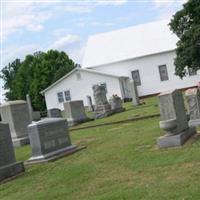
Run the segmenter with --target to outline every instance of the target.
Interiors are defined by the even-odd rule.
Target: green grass
[[[124,112],[118,113],[110,116],[106,118],[99,119],[94,121],[87,122],[74,127],[71,129],[75,128],[86,127],[86,126],[95,125],[101,124],[109,122],[113,122],[122,120],[131,119],[137,117],[141,117],[149,115],[158,114],[159,112],[159,110],[157,100],[155,97],[151,97],[144,100],[143,101],[144,104],[140,106],[132,106],[132,103],[130,102],[124,104],[124,108],[127,110]],[[89,112],[87,113],[88,117],[93,117],[93,113]]]
[[[43,200],[47,199],[66,200],[139,200],[195,200],[200,200],[200,183],[199,179],[200,175],[200,141],[191,144],[187,144],[180,148],[175,148],[159,150],[156,146],[156,139],[161,133],[158,126],[159,118],[154,118],[134,122],[100,127],[76,131],[71,134],[72,140],[75,144],[87,145],[88,148],[69,156],[50,163],[34,165],[26,167],[26,173],[11,181],[0,186],[0,199],[3,200]],[[150,114],[158,112],[158,108],[152,105],[156,104],[154,97],[146,100],[146,105],[141,106],[140,109],[131,107],[129,103],[125,104],[128,108],[126,112],[104,119],[88,123],[101,123],[97,121],[108,121],[117,120],[137,114],[142,115],[146,112]],[[29,145],[24,147],[16,149],[17,160],[27,160],[31,154]]]

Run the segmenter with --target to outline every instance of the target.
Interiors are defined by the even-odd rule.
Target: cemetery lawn
[[[146,119],[138,121],[80,130],[71,132],[71,136],[73,144],[87,145],[87,148],[67,157],[49,163],[26,166],[26,173],[9,182],[0,185],[0,199],[3,200],[66,200],[150,200],[200,200],[200,139],[194,142],[190,141],[182,147],[178,148],[165,149],[159,150],[156,146],[156,139],[162,133],[158,125],[159,121],[159,117],[150,119]],[[103,119],[102,121],[109,122],[115,119],[118,120],[126,118],[130,116],[157,113],[158,109],[155,98],[149,98],[146,105],[144,105],[139,108],[131,108],[130,103],[126,103],[126,107],[131,109],[125,112]],[[27,160],[30,155],[30,146],[26,146],[21,148],[16,148],[16,152],[17,160]],[[101,120],[97,120],[89,123],[94,124]]]

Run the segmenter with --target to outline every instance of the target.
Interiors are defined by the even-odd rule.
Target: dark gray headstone
[[[69,134],[68,127],[66,119],[58,118],[46,118],[44,119],[33,123],[28,126],[28,129],[29,135],[32,151],[32,155],[28,162],[44,162],[50,160],[63,154],[74,149],[76,149],[76,146],[72,145],[71,142]]]
[[[3,122],[8,123],[10,128],[11,134],[12,139],[14,146],[22,146],[29,143],[29,140],[27,131],[27,127],[30,122],[29,112],[28,110],[28,106],[26,102],[22,100],[18,100],[16,101],[9,101],[5,103],[0,106],[0,110],[2,119]]]
[[[61,118],[62,117],[61,112],[61,110],[57,108],[51,108],[53,109],[49,109],[47,114],[49,118]]]
[[[23,163],[19,162],[16,162],[14,150],[10,133],[9,126],[8,124],[0,122],[0,181],[10,177],[15,176],[24,171],[24,167]]]
[[[83,101],[81,100],[77,101],[68,101],[64,103],[64,116],[67,120],[68,121],[68,125],[71,126],[75,125],[88,120],[88,117],[86,116],[85,109],[83,103]]]

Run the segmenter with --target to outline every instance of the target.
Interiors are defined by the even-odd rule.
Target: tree
[[[1,78],[3,79],[5,84],[4,85],[4,89],[6,90],[5,95],[7,99],[12,100],[16,99],[17,97],[15,92],[14,91],[14,86],[13,82],[15,78],[19,68],[21,64],[20,60],[19,59],[15,59],[14,61],[10,63],[2,69],[0,77]]]
[[[186,75],[187,70],[185,69],[190,68],[196,71],[200,69],[200,0],[189,0],[188,2],[183,5],[183,9],[177,12],[173,17],[169,25],[170,25],[171,30],[178,36],[179,40],[177,44],[176,52],[175,65],[176,66],[175,70],[175,74],[182,78]]]
[[[45,104],[44,97],[39,93],[43,90],[69,72],[77,66],[67,55],[65,52],[60,52],[56,50],[50,50],[46,52],[37,52],[32,55],[27,55],[22,63],[17,59],[13,62],[7,66],[2,69],[1,73],[1,77],[4,81],[4,89],[10,90],[6,94],[6,100],[26,99],[26,94],[29,93],[31,97],[34,109],[41,110],[45,110]]]

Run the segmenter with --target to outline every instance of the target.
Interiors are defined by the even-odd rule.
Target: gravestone
[[[31,103],[31,99],[29,95],[29,94],[26,95],[26,99],[28,106],[29,116],[31,121],[37,121],[41,119],[40,114],[40,112],[38,111],[33,111],[32,104]]]
[[[24,166],[22,162],[16,162],[16,160],[13,146],[9,128],[9,125],[5,123],[1,122],[0,123],[0,182],[4,180],[5,179],[15,176],[25,171]]]
[[[137,87],[134,80],[131,80],[130,83],[130,89],[132,100],[133,105],[136,106],[140,105],[140,103],[138,93]]]
[[[194,88],[192,89],[188,89],[185,93],[186,99],[187,99],[189,115],[190,115],[189,126],[200,126],[200,89]]]
[[[95,85],[92,87],[93,91],[94,98],[95,102],[95,118],[101,118],[106,117],[112,114],[113,113],[111,109],[111,107],[107,100],[106,93],[106,89],[104,85],[102,84],[98,84],[100,85]]]
[[[82,99],[77,101],[70,101],[64,102],[64,116],[67,120],[68,122],[68,126],[73,126],[75,125],[89,120],[87,116],[86,115],[85,110]]]
[[[34,122],[28,126],[28,131],[30,139],[30,142],[32,150],[32,154],[31,158],[25,163],[31,163],[46,162],[52,160],[54,160],[65,155],[72,153],[78,150],[77,146],[71,144],[71,142],[68,129],[67,120],[62,118],[46,118],[37,122]]]
[[[87,101],[88,111],[93,112],[94,110],[94,108],[92,104],[92,100],[91,96],[87,96]]]
[[[165,130],[166,134],[165,135],[158,138],[158,146],[162,148],[163,147],[168,147],[179,146],[183,144],[189,137],[195,133],[196,133],[196,129],[192,128],[189,128],[188,123],[188,119],[185,108],[183,99],[182,92],[177,90],[171,90],[173,91],[164,92],[158,95],[159,103],[161,118],[160,124],[160,128]]]
[[[3,122],[8,123],[10,128],[12,140],[15,147],[24,145],[29,144],[29,140],[27,131],[27,127],[30,122],[29,112],[28,110],[28,106],[26,102],[22,100],[19,100],[15,101],[9,101],[5,103],[0,106],[0,110],[2,119]]]
[[[49,118],[62,118],[61,110],[57,108],[51,108],[53,109],[49,109],[47,114]]]
[[[122,101],[120,97],[116,95],[111,95],[113,96],[109,99],[109,103],[111,106],[111,108],[114,113],[125,111],[125,107],[124,109],[123,106]]]

